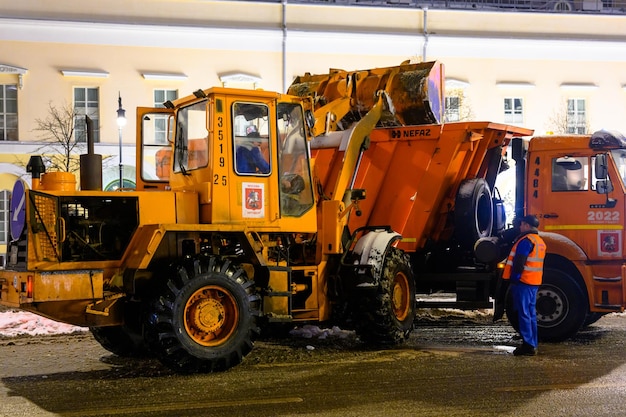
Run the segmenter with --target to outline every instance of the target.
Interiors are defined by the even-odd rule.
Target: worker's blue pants
[[[510,286],[512,292],[514,303],[514,307],[518,314],[519,326],[519,332],[524,342],[535,348],[538,346],[537,320],[536,313],[536,298],[539,287],[520,283],[516,283]]]

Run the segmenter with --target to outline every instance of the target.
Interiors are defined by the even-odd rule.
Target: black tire
[[[120,357],[140,357],[149,356],[149,351],[142,334],[124,325],[120,326],[100,327],[90,327],[89,329],[96,341],[106,350]]]
[[[415,283],[408,256],[400,250],[395,248],[390,248],[386,254],[378,288],[374,291],[357,294],[355,317],[355,325],[356,331],[362,341],[378,344],[397,344],[403,342],[409,335],[413,328],[416,300]]]
[[[493,202],[489,185],[483,178],[475,178],[461,182],[455,201],[455,208],[454,212],[455,224],[455,235],[461,246],[470,250],[478,239],[490,236],[493,228],[494,214]]]
[[[196,260],[186,267],[179,265],[174,269],[175,273],[167,281],[162,293],[152,304],[152,313],[149,318],[147,329],[150,347],[164,364],[177,372],[186,373],[224,371],[240,363],[251,350],[259,331],[256,322],[259,312],[260,299],[243,269],[227,260],[210,257],[202,261]]]
[[[145,304],[126,300],[121,300],[117,302],[124,302],[124,318],[125,322],[123,325],[102,327],[90,327],[89,329],[96,341],[105,349],[112,353],[121,357],[141,357],[150,356],[149,348],[145,342],[143,332],[143,325],[145,314]]]
[[[582,327],[586,319],[588,311],[588,300],[577,280],[565,270],[550,266],[544,266],[543,282],[537,294],[537,312],[538,334],[540,340],[546,342],[560,342],[575,335]],[[508,295],[507,300],[507,318],[516,331],[519,331],[519,323],[517,315],[513,308],[512,296]]]

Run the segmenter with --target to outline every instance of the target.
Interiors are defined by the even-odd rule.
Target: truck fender
[[[588,257],[584,250],[574,241],[560,234],[549,232],[540,232],[540,235],[546,244],[548,253],[559,255],[571,261],[584,261],[588,259]]]
[[[357,269],[359,274],[366,273],[369,269],[373,282],[362,283],[358,285],[359,287],[370,286],[378,286],[379,278],[381,275],[385,257],[391,245],[402,237],[396,232],[385,230],[373,230],[366,234],[357,241],[354,250],[354,254],[359,258],[359,264],[368,268]]]

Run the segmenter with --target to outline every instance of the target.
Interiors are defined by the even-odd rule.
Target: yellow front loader
[[[335,322],[343,327],[353,327],[364,341],[378,344],[399,343],[413,330],[416,285],[409,258],[401,248],[402,236],[389,223],[352,225],[358,214],[371,212],[365,202],[378,200],[376,194],[368,194],[359,172],[375,131],[385,128],[441,123],[443,111],[443,66],[436,62],[350,72],[334,70],[324,76],[300,76],[287,93],[220,88],[202,90],[158,108],[137,108],[137,189],[105,192],[83,183],[77,192],[55,173],[47,173],[35,157],[31,163],[32,189],[22,181],[16,182],[11,201],[11,236],[5,269],[0,271],[1,303],[79,326],[89,326],[96,339],[107,349],[119,355],[152,354],[178,372],[203,372],[227,369],[241,362],[263,329],[295,324]],[[325,161],[317,150],[325,147],[334,149]],[[93,165],[80,167],[92,173]]]

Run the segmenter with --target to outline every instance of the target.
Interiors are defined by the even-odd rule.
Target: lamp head
[[[117,126],[121,128],[125,126],[127,121],[126,122],[125,111],[122,107],[122,102],[121,95],[118,95],[118,100],[117,121]]]
[[[120,128],[125,126],[127,121],[125,115],[125,110],[120,108],[120,109],[117,110],[117,124]]]

